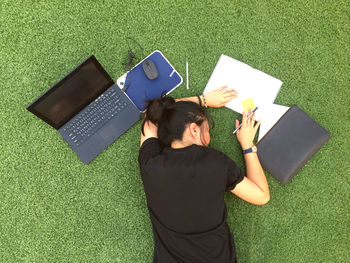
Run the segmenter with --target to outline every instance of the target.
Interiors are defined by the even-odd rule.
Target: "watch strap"
[[[242,150],[243,154],[245,154],[253,152],[257,152],[257,150],[256,146],[254,146],[245,150]]]

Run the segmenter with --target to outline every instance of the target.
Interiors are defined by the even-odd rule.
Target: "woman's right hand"
[[[242,125],[240,129],[236,132],[237,139],[240,143],[243,150],[250,148],[254,145],[253,141],[255,137],[255,135],[260,125],[261,121],[260,119],[255,125],[255,113],[253,114],[251,118],[248,119],[247,116],[251,113],[252,109],[249,109],[248,113],[244,112],[243,113],[242,121]],[[239,125],[239,121],[237,119],[235,122],[236,129]]]
[[[222,87],[216,89],[204,95],[202,95],[202,100],[203,100],[203,96],[205,96],[206,102],[208,107],[212,107],[217,108],[221,107],[225,105],[232,100],[236,98],[237,98],[237,92],[233,89],[226,86],[222,86]],[[203,106],[204,106],[204,102],[203,101]]]

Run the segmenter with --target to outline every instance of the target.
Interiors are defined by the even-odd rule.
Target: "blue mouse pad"
[[[146,101],[151,100],[157,97],[160,97],[163,91],[164,91],[168,94],[181,84],[183,80],[181,76],[169,62],[165,57],[160,51],[157,50],[153,52],[128,72],[121,77],[117,81],[117,85],[122,89],[126,86],[128,87],[126,93],[138,108],[142,112],[144,110],[147,104]],[[145,74],[142,67],[142,62],[147,59],[152,60],[157,68],[158,72],[158,77],[153,80],[149,80]]]

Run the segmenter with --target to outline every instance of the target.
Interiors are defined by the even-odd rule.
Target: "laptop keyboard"
[[[69,137],[71,141],[77,146],[81,145],[85,141],[111,119],[118,115],[127,105],[125,101],[119,96],[115,90],[110,89],[98,97],[95,101],[90,104],[71,121],[63,130]]]

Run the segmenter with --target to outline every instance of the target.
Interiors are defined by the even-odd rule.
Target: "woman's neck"
[[[183,141],[177,140],[179,141],[173,141],[171,144],[171,148],[176,149],[180,148],[184,148],[192,145],[195,142],[189,141]]]

